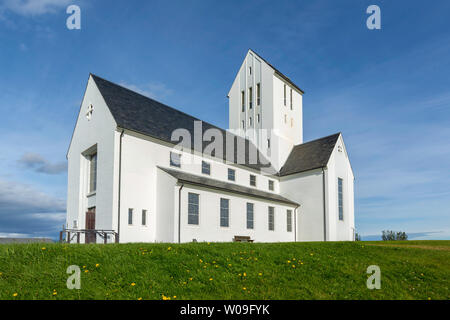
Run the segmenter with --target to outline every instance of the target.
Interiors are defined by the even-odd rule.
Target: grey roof
[[[304,91],[300,88],[288,77],[282,73],[269,62],[260,55],[257,53],[252,49],[249,49],[254,53],[274,70],[276,74],[282,78],[289,83],[303,94],[304,94]]]
[[[281,169],[279,173],[280,176],[284,176],[302,172],[327,166],[330,157],[336,143],[341,133],[337,133],[332,135],[308,142],[294,146],[284,165]]]
[[[201,121],[199,119],[152,99],[92,74],[91,74],[114,118],[119,127],[137,132],[168,142],[176,144],[177,142],[171,141],[171,135],[174,130],[181,128],[187,129],[190,133],[192,138],[191,145],[197,152],[202,152],[211,142],[207,141],[203,141],[202,150],[198,150],[194,143],[194,121]],[[268,161],[264,157],[257,149],[255,145],[248,140],[228,132],[229,137],[234,139],[234,159],[226,159],[228,161],[237,163],[237,148],[239,140],[246,145],[245,161],[239,161],[246,166],[255,169],[270,168],[270,164],[267,165]],[[202,121],[202,136],[205,131],[212,128],[220,130],[224,137],[227,131],[206,122]],[[259,155],[256,163],[249,162],[249,154],[254,151]],[[226,138],[224,138],[222,143],[225,151]],[[223,157],[224,161],[227,153],[224,151]]]
[[[171,175],[175,178],[180,182],[211,188],[223,191],[241,194],[248,196],[260,198],[273,201],[280,202],[291,205],[298,206],[300,205],[293,201],[274,193],[267,192],[261,191],[255,188],[245,187],[237,184],[231,183],[226,182],[201,176],[194,175],[177,170],[167,169],[169,168],[157,167],[160,169]]]

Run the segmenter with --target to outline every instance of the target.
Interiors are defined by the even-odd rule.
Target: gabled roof
[[[201,121],[201,120],[164,104],[97,76],[91,73],[91,75],[116,122],[118,127],[130,130],[155,138],[171,143],[176,143],[171,140],[171,135],[174,130],[182,128],[189,131],[192,139],[191,146],[193,149],[197,149],[194,143],[194,121]],[[237,162],[237,150],[238,142],[245,143],[246,146],[245,163],[241,165],[255,169],[267,168],[271,165],[263,165],[269,161],[259,161],[264,156],[258,151],[258,163],[254,164],[249,162],[249,154],[257,149],[255,145],[248,140],[228,132],[227,134],[235,139],[234,147],[234,159],[225,159],[231,162]],[[209,123],[202,121],[202,136],[205,131],[213,128],[222,132],[223,140],[223,160],[226,158],[225,136],[226,131]],[[201,152],[212,142],[203,140],[202,150],[194,150]]]
[[[302,172],[319,168],[326,167],[332,152],[341,133],[337,133],[332,135],[294,146],[284,165],[280,170],[279,175],[284,176]]]
[[[195,185],[214,189],[228,192],[240,194],[283,203],[296,206],[299,206],[299,204],[293,201],[274,193],[267,192],[259,190],[255,188],[245,187],[237,184],[231,183],[226,182],[201,176],[195,175],[180,171],[161,167],[157,167],[175,178],[180,182]]]
[[[301,92],[301,94],[304,94],[304,91],[300,88],[288,77],[282,73],[270,63],[260,55],[253,50],[254,49],[249,49],[250,51],[256,55],[261,59],[274,70],[275,73],[290,84],[295,88]]]

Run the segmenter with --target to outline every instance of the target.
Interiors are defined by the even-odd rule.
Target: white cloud
[[[125,82],[121,82],[120,85],[129,89],[136,92],[148,97],[159,100],[160,99],[164,99],[171,95],[173,92],[172,90],[168,88],[165,84],[158,82],[153,82],[142,85],[137,86],[139,85],[130,84]]]
[[[54,13],[63,8],[67,7],[74,0],[5,0],[0,8],[4,10],[10,11],[20,15],[26,16],[30,16],[39,15],[50,13]]]

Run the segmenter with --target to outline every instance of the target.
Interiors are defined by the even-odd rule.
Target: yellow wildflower
[[[18,294],[19,293],[14,293],[13,295],[15,298]]]
[[[100,264],[97,263],[95,266],[95,267],[99,267]]]
[[[88,273],[89,271],[90,270],[85,270],[85,273]]]
[[[259,276],[262,276],[262,273],[258,273]]]
[[[243,275],[245,278],[247,274],[244,272]]]
[[[139,297],[138,300],[142,300],[142,297]]]
[[[170,251],[171,249],[171,247],[167,247],[169,248],[166,250]]]
[[[212,276],[210,279],[209,277],[209,281],[212,281],[213,280]]]
[[[246,290],[246,287],[243,287],[243,290]]]
[[[136,285],[136,284],[134,282],[129,285],[134,286]]]
[[[46,248],[44,247],[42,247],[41,250],[46,250]]]

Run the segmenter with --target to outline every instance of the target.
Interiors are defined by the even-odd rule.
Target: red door
[[[85,229],[88,230],[95,230],[95,206],[91,208],[90,207],[86,213],[86,225]],[[96,241],[96,233],[87,231],[85,239],[85,243],[95,243]]]

